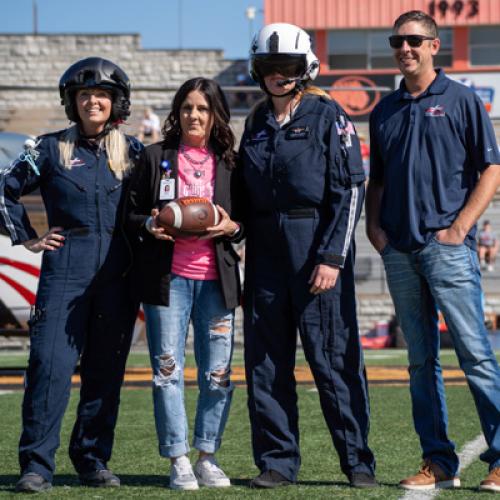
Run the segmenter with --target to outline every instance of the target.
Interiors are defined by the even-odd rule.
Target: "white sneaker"
[[[188,457],[185,455],[177,458],[171,465],[169,488],[176,490],[198,490],[199,486]]]
[[[200,485],[210,487],[227,487],[231,486],[230,480],[219,466],[213,455],[209,455],[200,460],[197,461],[194,468],[194,473]]]
[[[490,263],[487,267],[487,271],[489,272],[493,272],[494,270],[494,266],[491,264]]]

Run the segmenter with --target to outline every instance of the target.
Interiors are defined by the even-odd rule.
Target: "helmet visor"
[[[87,88],[96,87],[109,89],[113,91],[120,88],[128,99],[130,92],[130,85],[128,77],[122,69],[110,61],[96,57],[91,57],[77,62],[67,69],[61,78],[59,84],[61,98],[64,98],[64,93],[71,88]]]
[[[256,73],[262,77],[265,77],[274,74],[279,74],[287,78],[300,77],[306,72],[306,64],[304,55],[273,54],[271,55],[265,54],[267,55],[258,55],[254,56],[254,69]]]
[[[74,78],[75,84],[84,87],[93,87],[112,88],[121,82],[116,70],[110,71],[105,71],[111,69],[103,67],[98,71],[91,69],[86,69],[77,73]]]

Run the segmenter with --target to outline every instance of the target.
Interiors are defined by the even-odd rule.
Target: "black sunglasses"
[[[391,35],[389,39],[390,46],[395,49],[401,48],[404,42],[407,41],[408,45],[413,48],[420,47],[424,40],[433,40],[436,38],[422,35]]]
[[[304,72],[304,66],[303,62],[292,62],[288,63],[265,61],[260,61],[256,64],[256,68],[260,74],[264,77],[273,74],[278,73],[284,76],[284,77],[291,78],[299,76]]]

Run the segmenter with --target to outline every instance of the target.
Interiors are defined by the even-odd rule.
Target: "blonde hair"
[[[103,140],[108,159],[108,164],[110,169],[114,174],[117,179],[122,180],[125,173],[132,168],[132,163],[129,156],[127,141],[124,134],[116,128],[112,128],[105,136]],[[72,169],[71,161],[74,153],[75,144],[79,137],[79,132],[76,125],[65,130],[59,142],[59,148],[60,160],[65,169]]]
[[[308,94],[320,96],[324,97],[331,100],[331,97],[329,93],[318,87],[311,85],[310,86],[306,86],[301,92],[300,90],[300,95]]]

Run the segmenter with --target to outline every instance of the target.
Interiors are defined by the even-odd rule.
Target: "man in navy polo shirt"
[[[442,70],[434,70],[433,59],[440,47],[436,22],[421,11],[411,11],[400,16],[395,22],[390,42],[397,65],[404,77],[398,90],[383,99],[373,111],[370,121],[371,147],[371,175],[366,199],[367,235],[383,259],[389,287],[408,346],[410,382],[414,424],[422,446],[424,463],[417,474],[400,482],[402,488],[416,490],[457,487],[461,484],[457,475],[458,459],[454,444],[448,437],[448,420],[439,355],[438,309],[442,312],[451,334],[457,355],[474,397],[488,448],[480,457],[489,464],[489,473],[479,489],[500,491],[500,369],[491,348],[484,325],[479,265],[475,244],[476,222],[486,208],[500,184],[500,157],[492,126],[482,103],[472,90],[447,78]]]

